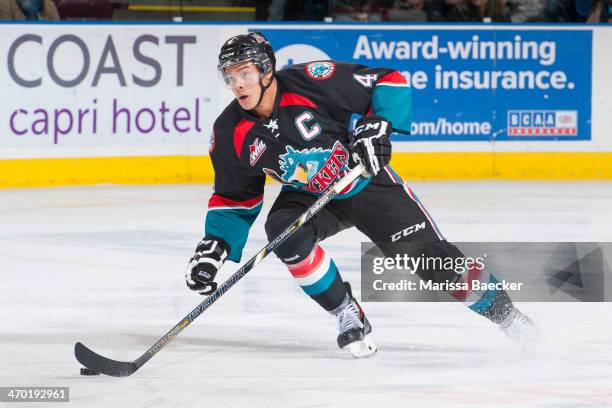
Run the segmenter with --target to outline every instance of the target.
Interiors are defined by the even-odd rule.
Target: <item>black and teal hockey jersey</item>
[[[400,73],[391,69],[375,68],[333,61],[319,61],[295,65],[277,72],[278,89],[272,117],[261,119],[242,109],[235,99],[214,122],[210,153],[215,172],[214,193],[209,201],[204,235],[224,239],[231,247],[229,259],[238,262],[247,239],[248,231],[262,208],[263,194],[266,175],[282,183],[284,187],[310,194],[319,194],[355,165],[350,154],[348,132],[360,116],[374,114],[385,117],[396,128],[409,130],[411,125],[411,94],[409,85]],[[357,194],[367,183],[367,179],[359,179],[348,187],[337,199],[341,199]]]

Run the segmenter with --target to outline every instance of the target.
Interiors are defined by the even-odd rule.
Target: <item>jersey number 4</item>
[[[295,119],[295,125],[298,130],[302,136],[307,142],[313,139],[321,133],[322,129],[318,122],[314,121],[314,116],[312,112],[309,111],[305,111],[299,115]]]

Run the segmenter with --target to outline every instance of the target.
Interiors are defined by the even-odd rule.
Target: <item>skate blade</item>
[[[349,351],[354,358],[364,358],[371,357],[375,355],[377,351],[376,345],[370,336],[366,336],[363,340],[354,342],[347,345],[342,349]]]

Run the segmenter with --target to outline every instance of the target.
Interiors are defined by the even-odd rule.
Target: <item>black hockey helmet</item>
[[[228,80],[225,74],[225,68],[244,62],[249,61],[254,63],[261,74],[262,75],[275,71],[275,66],[276,62],[274,52],[270,43],[260,32],[250,32],[252,33],[242,34],[232,37],[225,42],[221,48],[218,59],[218,72],[227,84]]]

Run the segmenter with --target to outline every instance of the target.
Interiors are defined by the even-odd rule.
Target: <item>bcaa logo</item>
[[[318,48],[307,44],[293,44],[281,48],[275,52],[277,64],[277,69],[281,69],[291,65],[309,62],[313,61],[330,60],[330,56]]]

